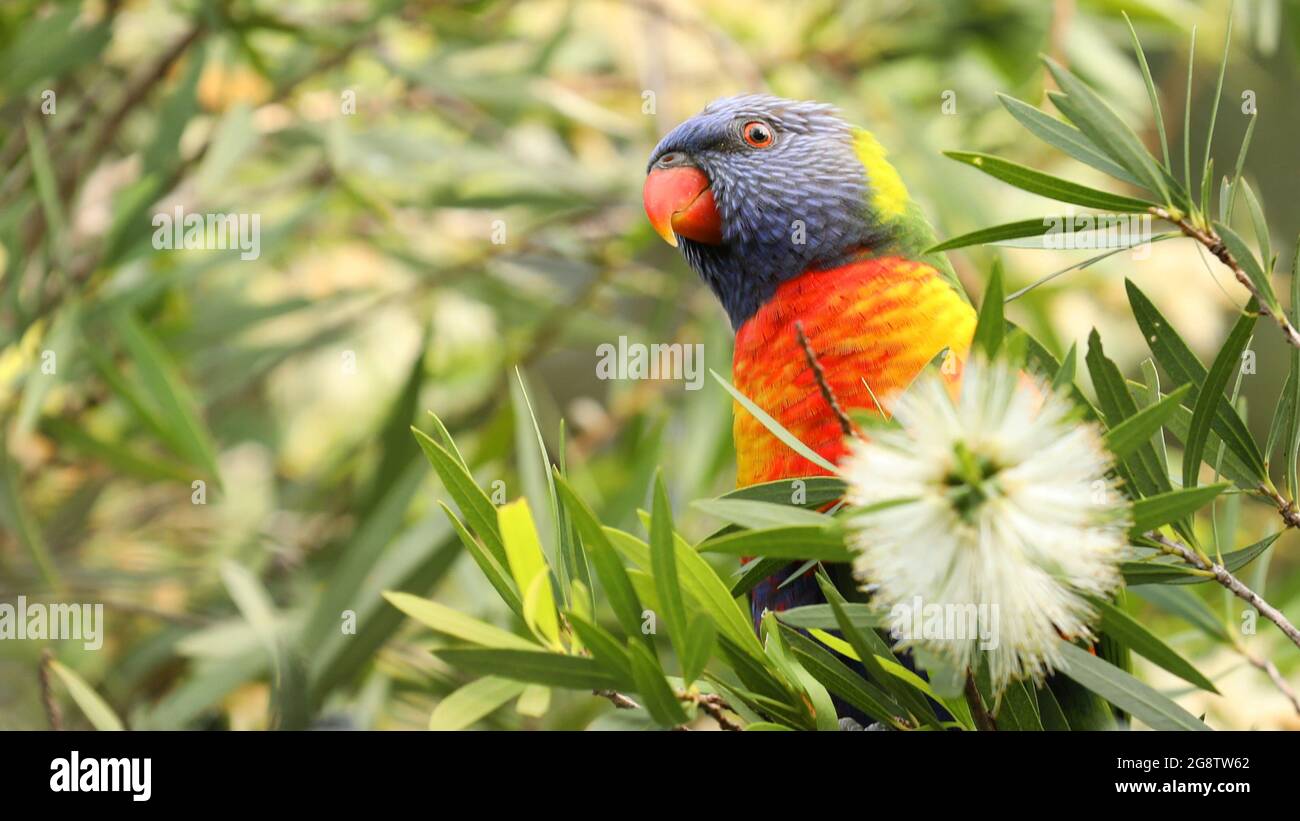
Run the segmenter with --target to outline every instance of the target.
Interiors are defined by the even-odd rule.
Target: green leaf
[[[759,530],[745,530],[720,536],[701,543],[698,549],[702,552],[726,553],[731,555],[838,562],[851,561],[852,555],[844,544],[841,531],[837,527],[819,526],[786,526]]]
[[[1219,436],[1212,432],[1207,442],[1206,453],[1214,453],[1220,475],[1228,477],[1241,488],[1256,489],[1260,483],[1252,476],[1252,470],[1231,449],[1225,449]],[[1192,415],[1191,409],[1183,405],[1175,409],[1174,413],[1166,420],[1165,427],[1180,442],[1185,442],[1189,434]],[[1146,388],[1138,383],[1129,382],[1130,394],[1137,398],[1146,398]],[[1222,460],[1218,458],[1221,452]]]
[[[1084,687],[1157,730],[1209,730],[1205,724],[1171,700],[1129,674],[1062,639],[1058,645],[1065,661],[1059,672]]]
[[[1017,681],[1009,684],[1003,693],[999,710],[995,718],[999,730],[1028,731],[1040,731],[1044,729],[1033,692],[1024,682]]]
[[[48,228],[47,246],[60,267],[66,267],[67,248],[66,239],[66,221],[59,195],[57,179],[52,167],[43,129],[28,117],[23,117],[28,146],[28,153],[39,198]]]
[[[793,505],[810,508],[820,508],[843,497],[846,487],[845,481],[837,477],[823,476],[811,476],[802,478],[784,479],[747,486],[724,494],[718,500],[741,500]]]
[[[383,595],[392,605],[413,619],[438,632],[475,644],[490,648],[524,650],[535,653],[542,650],[537,644],[500,628],[473,618],[445,605],[407,593],[386,591]]]
[[[818,466],[832,472],[837,472],[836,466],[824,457],[814,451],[798,439],[765,411],[743,394],[715,371],[709,370],[712,375],[742,407],[759,421],[771,433],[801,456]]]
[[[72,670],[56,660],[49,660],[49,667],[67,688],[71,697],[95,729],[102,731],[124,731],[123,723],[112,709],[85,680]]]
[[[86,25],[78,6],[55,6],[42,16],[23,16],[23,36],[8,44],[0,58],[0,85],[5,89],[7,98],[16,100],[26,97],[40,80],[61,77],[81,66],[94,62],[100,58],[113,33],[112,18],[105,18],[95,25]]]
[[[927,249],[925,254],[936,253],[971,246],[989,244],[1004,240],[1025,238],[1044,235],[1051,223],[1051,218],[1044,217],[1019,221],[985,228],[952,238]]]
[[[908,683],[887,672],[879,658],[893,659],[893,652],[873,629],[861,629],[850,619],[846,610],[847,604],[838,590],[825,574],[819,572],[817,576],[818,583],[836,619],[837,626],[856,654],[870,677],[891,692],[900,704],[904,705],[914,718],[937,729],[941,726],[936,714],[924,696]]]
[[[575,525],[604,590],[611,608],[621,628],[628,636],[639,636],[648,649],[653,647],[650,637],[643,634],[641,628],[643,607],[615,549],[593,512],[572,488],[566,478],[556,475],[556,486],[565,508]]]
[[[1190,389],[1190,385],[1184,385],[1157,402],[1139,411],[1108,431],[1105,436],[1106,448],[1117,457],[1126,456],[1139,446],[1149,442],[1152,435],[1158,432],[1165,422],[1176,411],[1185,395]]]
[[[678,577],[674,546],[674,532],[671,509],[661,472],[656,472],[653,491],[652,519],[650,529],[651,569],[662,613],[662,617],[680,661],[688,656],[689,644],[687,636],[687,616]],[[693,680],[687,677],[684,685],[689,686]]]
[[[1065,180],[1002,158],[978,152],[944,151],[946,156],[974,167],[1017,188],[1058,201],[1071,203],[1108,212],[1129,213],[1141,213],[1149,210],[1153,204],[1144,201],[1095,189]]]
[[[1044,62],[1063,93],[1049,94],[1055,105],[1102,151],[1130,171],[1147,190],[1159,194],[1166,204],[1170,198],[1163,176],[1156,162],[1147,151],[1138,137],[1102,99],[1077,77],[1050,58],[1042,57]],[[1107,210],[1122,210],[1103,206]]]
[[[779,620],[793,627],[804,629],[840,630],[841,626],[835,611],[830,604],[814,604],[794,608],[778,613]],[[879,611],[867,604],[845,603],[839,606],[853,627],[863,630],[871,630],[887,627],[889,623],[888,614]]]
[[[570,580],[577,577],[572,566],[574,557],[570,545],[562,544],[566,535],[562,530],[553,477],[553,466],[549,464],[549,456],[530,400],[522,371],[516,366],[514,377],[510,384],[515,430],[515,441],[518,469],[530,507],[544,520],[537,532],[543,556],[550,558],[557,580],[559,600],[564,606],[568,606]]]
[[[0,521],[6,525],[6,530],[26,547],[43,581],[53,590],[60,590],[62,586],[61,576],[39,526],[32,515],[21,494],[18,473],[18,466],[11,456],[7,445],[5,429],[0,424]]]
[[[1196,399],[1184,455],[1183,470],[1183,484],[1186,489],[1195,488],[1199,479],[1200,465],[1218,402],[1223,399],[1224,390],[1230,377],[1241,369],[1242,354],[1252,335],[1256,319],[1254,300],[1234,325],[1212,365]]]
[[[550,580],[550,574],[540,540],[526,498],[521,498],[497,508],[498,522],[511,573],[523,597],[525,621],[542,639],[559,648],[559,626]]]
[[[463,468],[468,469],[467,463],[442,419],[435,413],[431,409],[428,414],[432,421],[435,431],[441,440],[442,445],[455,462]]]
[[[516,681],[569,689],[611,689],[618,683],[592,658],[547,652],[537,649],[531,650],[492,648],[448,648],[436,650],[436,655],[451,667],[471,674],[492,675]]]
[[[755,658],[762,658],[763,652],[748,616],[732,596],[728,588],[709,564],[686,542],[679,538],[674,540],[679,578],[685,593],[712,617],[722,636],[727,637],[736,647]],[[641,568],[648,569],[651,563],[649,545],[629,534],[610,527],[603,529],[613,547]]]
[[[695,501],[692,506],[708,514],[745,528],[754,529],[783,526],[807,526],[824,527],[830,523],[830,517],[801,507],[752,500],[720,498]]]
[[[1122,12],[1123,16],[1128,27],[1135,54],[1137,57],[1146,87],[1152,111],[1153,120],[1156,126],[1161,146],[1164,167],[1170,167],[1170,160],[1167,137],[1158,93],[1144,52],[1134,27],[1126,12]]]
[[[1069,392],[1073,386],[1077,365],[1077,344],[1072,342],[1053,378],[1051,386],[1054,391],[1063,392]]]
[[[1181,519],[1193,513],[1211,501],[1229,487],[1229,483],[1219,483],[1212,485],[1180,489],[1146,497],[1134,502],[1132,508],[1132,525],[1130,532],[1134,534],[1140,534]]]
[[[724,634],[718,634],[718,652],[733,670],[744,686],[774,702],[786,702],[782,718],[794,716],[806,717],[802,702],[795,694],[792,685],[769,663],[765,652],[756,657],[743,650]],[[791,723],[802,724],[801,718],[795,718]],[[705,672],[706,677],[713,681],[715,677]],[[791,706],[798,702],[797,709]],[[750,635],[755,635],[751,627]],[[758,643],[757,635],[753,642]]]
[[[1142,562],[1129,561],[1121,563],[1121,569],[1126,582],[1129,586],[1152,584],[1196,584],[1210,581],[1212,576],[1192,572],[1191,568],[1182,562],[1158,562],[1154,561]],[[1223,554],[1221,563],[1228,571],[1233,573],[1246,566],[1271,546],[1282,533],[1278,532],[1271,535],[1242,549]]]
[[[1101,630],[1163,669],[1208,692],[1219,693],[1212,683],[1190,663],[1127,613],[1106,600],[1096,597],[1090,597],[1090,601],[1101,613]]]
[[[764,580],[773,575],[780,572],[791,563],[784,559],[755,558],[750,561],[743,563],[740,574],[732,584],[730,590],[733,597],[738,598],[745,596],[756,586]]]
[[[1223,85],[1227,67],[1234,15],[1231,6],[1227,15],[1227,25],[1221,62],[1216,84],[1212,105],[1210,109],[1210,121],[1206,132],[1204,158],[1202,165],[1203,182],[1212,178],[1212,167],[1211,151],[1218,111],[1222,96]]]
[[[1264,302],[1273,314],[1281,314],[1281,308],[1269,278],[1264,268],[1240,236],[1227,226],[1216,221],[1212,226],[1228,251],[1239,264]]]
[[[1002,342],[1005,329],[1005,321],[1003,315],[1004,301],[1003,272],[1000,259],[996,259],[993,264],[988,284],[982,299],[977,322],[972,341],[972,349],[981,350],[990,360],[995,357]]]
[[[834,731],[839,729],[837,712],[829,692],[824,685],[809,673],[792,654],[784,638],[784,632],[775,617],[775,613],[769,611],[763,615],[762,628],[766,643],[765,649],[768,660],[778,668],[788,680],[797,682],[806,697],[804,704],[811,714],[816,729],[820,731]]]
[[[516,702],[516,711],[521,715],[534,718],[540,718],[548,712],[551,706],[552,690],[548,687],[536,684],[531,684],[526,686]]]
[[[446,503],[439,499],[438,504],[452,524],[462,544],[483,572],[485,576],[501,598],[520,619],[524,619],[524,612],[522,600],[508,572],[497,560],[469,531]]]
[[[1056,697],[1048,686],[1042,686],[1035,691],[1039,715],[1044,731],[1067,731],[1071,729],[1063,709]]]
[[[1135,395],[1135,400],[1145,408],[1150,408],[1161,400],[1160,380],[1158,370],[1153,359],[1149,357],[1142,361],[1141,368],[1145,384],[1145,395]],[[1169,475],[1167,446],[1162,428],[1152,432],[1151,444],[1161,471],[1164,475]],[[1176,414],[1182,406],[1174,406],[1172,415]]]
[[[593,658],[613,677],[617,680],[619,687],[635,688],[636,684],[632,674],[630,655],[623,645],[611,634],[595,623],[570,610],[566,615],[583,645],[590,651]]]
[[[466,468],[464,462],[418,428],[412,426],[411,430],[421,448],[468,523],[500,565],[507,566],[508,561],[501,537],[496,508],[488,497],[476,483]]]
[[[1080,130],[1047,114],[1027,103],[1002,93],[997,93],[999,100],[1012,116],[1034,135],[1079,161],[1122,181],[1141,187],[1142,183],[1122,166],[1108,157]]]
[[[627,648],[629,653],[632,673],[647,710],[656,722],[664,726],[678,726],[687,722],[688,718],[680,703],[665,678],[657,660],[645,646],[629,639]]]
[[[707,614],[700,611],[691,618],[684,639],[684,647],[679,660],[682,668],[682,676],[686,686],[697,680],[713,654],[716,638],[716,628]]]
[[[211,436],[199,416],[195,400],[180,378],[164,348],[145,327],[129,313],[121,311],[111,314],[112,324],[135,364],[140,378],[149,394],[157,417],[168,434],[168,441],[180,454],[220,483],[220,477]]]
[[[1098,406],[1109,427],[1117,427],[1137,413],[1137,407],[1117,366],[1105,354],[1098,334],[1094,328],[1089,337],[1086,360],[1098,398]],[[1170,491],[1171,485],[1169,478],[1163,471],[1154,450],[1148,442],[1136,446],[1130,454],[1122,460],[1120,473],[1140,495],[1151,496]]]
[[[528,685],[523,683],[493,676],[486,676],[469,683],[443,698],[434,709],[429,720],[428,729],[450,731],[465,729],[493,712],[512,699],[520,695]]]
[[[1243,178],[1240,183],[1246,198],[1256,236],[1256,241],[1260,249],[1260,258],[1265,266],[1271,267],[1273,257],[1268,226],[1261,203],[1249,182]]]
[[[900,729],[906,727],[898,719],[907,712],[892,697],[878,686],[865,680],[828,651],[793,629],[783,627],[783,638],[804,669],[831,692],[843,699],[873,719]]]
[[[1192,168],[1190,160],[1191,116],[1193,97],[1193,72],[1196,53],[1196,40],[1197,28],[1194,24],[1191,29],[1188,56],[1184,111],[1183,138],[1183,160],[1184,184],[1188,191],[1192,191]]]
[[[1162,609],[1183,619],[1216,641],[1229,644],[1233,641],[1216,616],[1201,599],[1181,587],[1174,587],[1167,585],[1144,585],[1131,589],[1135,594]]]

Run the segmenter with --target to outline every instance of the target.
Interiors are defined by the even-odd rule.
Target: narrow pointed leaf
[[[1090,602],[1101,612],[1101,630],[1127,646],[1133,651],[1165,670],[1194,685],[1209,692],[1219,694],[1212,682],[1163,641],[1127,613],[1108,601],[1093,597]]]
[[[644,701],[644,705],[656,722],[664,726],[678,726],[687,722],[688,717],[667,682],[657,661],[643,644],[630,641],[628,647],[633,677],[637,684],[637,690]]]
[[[1110,193],[1068,181],[996,156],[975,152],[945,151],[946,156],[974,167],[1015,187],[1055,200],[1110,212],[1139,213],[1148,211],[1153,204],[1138,199]]]
[[[1033,134],[1073,158],[1122,181],[1141,187],[1142,183],[1124,167],[1108,157],[1079,129],[1052,116],[1027,103],[1002,93],[998,93],[999,100],[1012,116]]]
[[[1062,639],[1059,646],[1065,660],[1061,673],[1157,730],[1209,730],[1206,725],[1177,704],[1131,675]]]
[[[442,699],[434,709],[429,719],[428,730],[454,731],[467,728],[484,718],[512,699],[518,697],[528,685],[517,681],[489,676],[485,676],[465,685]]]
[[[1196,399],[1184,455],[1183,472],[1183,484],[1185,488],[1194,488],[1198,483],[1201,462],[1205,452],[1205,447],[1219,401],[1223,400],[1224,390],[1231,376],[1240,370],[1243,352],[1251,337],[1258,315],[1253,301],[1235,323],[1210,369]]]

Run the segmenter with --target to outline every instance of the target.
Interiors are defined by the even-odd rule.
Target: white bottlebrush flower
[[[925,647],[965,669],[978,651],[984,651],[995,690],[1000,693],[1009,681],[1026,678],[1040,679],[1059,665],[1058,637],[1093,638],[1089,625],[1096,615],[1083,596],[1108,594],[1120,583],[1119,562],[1127,553],[1128,506],[1108,474],[1114,459],[1104,448],[1099,429],[1076,418],[1068,400],[1005,364],[973,360],[965,366],[959,397],[953,399],[942,376],[927,371],[898,399],[892,412],[899,427],[872,432],[870,441],[856,441],[840,469],[849,486],[848,504],[861,509],[848,517],[849,546],[855,551],[854,573],[890,613],[894,635],[901,647]]]

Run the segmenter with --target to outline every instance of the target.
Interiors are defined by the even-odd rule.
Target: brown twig
[[[1157,532],[1153,531],[1147,534],[1148,538],[1160,545],[1163,551],[1181,558],[1196,568],[1210,573],[1216,581],[1234,594],[1254,607],[1266,618],[1274,623],[1296,646],[1300,648],[1300,632],[1287,618],[1284,614],[1245,585],[1222,565],[1207,560],[1188,547]]]
[[[628,697],[612,689],[604,690],[593,690],[593,695],[610,700],[618,709],[638,709],[640,705]]]
[[[1202,245],[1224,265],[1231,270],[1240,284],[1248,290],[1258,303],[1261,315],[1271,318],[1276,322],[1288,344],[1300,349],[1300,334],[1283,311],[1274,311],[1240,264],[1226,247],[1222,240],[1213,229],[1206,229],[1194,224],[1185,216],[1171,212],[1163,207],[1155,206],[1149,209],[1150,213],[1175,225],[1187,236],[1194,239]]]
[[[813,372],[814,377],[825,400],[837,419],[843,432],[847,436],[858,436],[857,432],[852,422],[842,409],[834,393],[827,380],[823,369],[804,331],[802,321],[795,321],[795,329],[798,340],[804,352],[806,360]]]
[[[729,704],[720,696],[716,694],[680,691],[675,694],[679,700],[694,704],[716,721],[722,730],[731,731],[742,731],[743,727],[731,719],[726,713],[731,709]],[[639,709],[640,705],[626,695],[611,689],[593,690],[593,695],[609,700],[616,708],[626,710]],[[677,727],[673,729],[686,729],[683,727]]]
[[[966,700],[970,707],[977,730],[982,731],[997,731],[996,723],[993,717],[989,714],[975,683],[973,672],[968,669],[965,684],[965,694]]]
[[[53,652],[48,648],[42,651],[38,669],[38,677],[42,702],[50,725],[52,730],[58,731],[63,729],[61,710],[54,696],[50,677],[51,669],[50,665],[53,660]]]
[[[1300,528],[1300,512],[1295,501],[1286,499],[1274,489],[1263,485],[1257,489],[1274,504],[1287,527]]]
[[[1290,702],[1296,713],[1300,716],[1300,700],[1292,687],[1282,676],[1271,660],[1257,656],[1240,647],[1244,657],[1254,666],[1266,673],[1275,685]]]
[[[716,694],[692,692],[678,692],[678,699],[695,704],[718,723],[720,728],[725,731],[740,731],[744,728],[734,721],[726,714],[730,707],[726,700]]]

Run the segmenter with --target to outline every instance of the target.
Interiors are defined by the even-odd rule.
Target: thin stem
[[[731,708],[720,695],[694,692],[680,692],[676,695],[681,700],[696,704],[702,710],[717,722],[720,728],[725,731],[740,731],[744,728],[725,714]]]
[[[724,698],[716,694],[682,691],[677,691],[676,696],[679,700],[696,705],[716,722],[723,731],[742,731],[743,727],[730,718],[726,713],[732,709]],[[626,695],[611,689],[593,690],[593,695],[609,700],[616,708],[626,710],[639,709],[640,705]]]
[[[1300,648],[1300,631],[1287,618],[1283,613],[1249,588],[1223,566],[1210,561],[1184,545],[1166,537],[1158,532],[1152,531],[1147,534],[1148,538],[1160,545],[1164,552],[1177,556],[1198,569],[1209,572],[1218,583],[1255,608],[1282,631],[1293,644]]]
[[[989,714],[975,683],[973,671],[968,669],[965,684],[965,698],[972,711],[972,716],[978,731],[997,731],[995,719]]]
[[[1249,652],[1244,648],[1238,648],[1249,663],[1266,673],[1278,689],[1290,702],[1296,713],[1300,716],[1300,700],[1292,687],[1282,676],[1271,660],[1257,656]]]
[[[1262,484],[1258,489],[1260,493],[1267,497],[1276,507],[1286,526],[1294,528],[1300,527],[1300,512],[1295,501],[1286,499],[1276,490]]]
[[[617,709],[639,709],[640,706],[630,698],[618,692],[611,689],[612,690],[593,690],[593,695],[610,700]]]
[[[1300,334],[1283,311],[1274,312],[1269,306],[1268,302],[1252,282],[1240,264],[1226,247],[1219,236],[1212,229],[1202,228],[1194,224],[1182,214],[1175,214],[1162,207],[1156,206],[1150,209],[1150,213],[1174,224],[1187,236],[1196,240],[1233,272],[1235,277],[1256,299],[1261,314],[1274,320],[1282,332],[1288,344],[1300,349]]]
[[[51,663],[53,659],[53,652],[48,648],[42,651],[38,668],[38,678],[42,702],[50,725],[52,730],[58,731],[63,729],[62,714],[54,695],[51,683]]]

